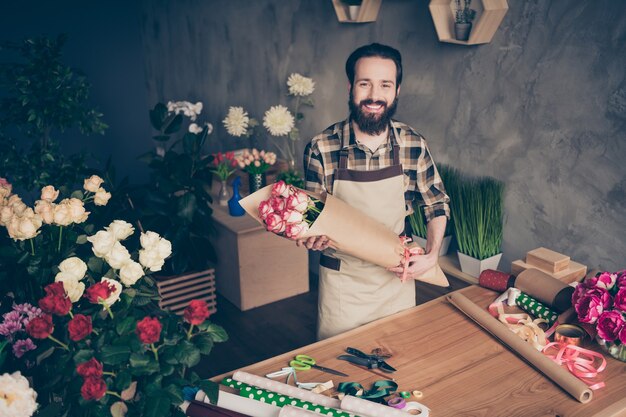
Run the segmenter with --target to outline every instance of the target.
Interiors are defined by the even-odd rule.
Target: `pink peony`
[[[293,210],[289,210],[285,209],[282,213],[279,213],[282,219],[283,220],[288,224],[290,224],[299,223],[303,221],[303,214],[300,212]]]
[[[619,334],[619,338],[622,344],[626,344],[626,326],[623,326]]]
[[[286,203],[286,209],[296,210],[299,212],[304,213],[309,205],[309,198],[307,194],[299,190],[295,190],[295,192],[287,198]]]
[[[265,220],[269,214],[270,214],[274,211],[272,207],[269,203],[268,201],[262,201],[259,205],[258,212],[259,210],[259,215],[263,221],[264,220]]]
[[[614,300],[614,307],[617,309],[621,310],[622,312],[626,312],[626,287],[621,287],[616,294]]]
[[[304,221],[300,223],[290,224],[286,226],[285,232],[285,236],[290,239],[297,239],[309,230],[309,225]]]
[[[265,220],[267,230],[274,233],[279,234],[285,231],[286,224],[279,214],[275,213],[270,213]]]
[[[617,286],[621,288],[626,287],[626,270],[623,270],[617,273],[618,277],[616,283]]]
[[[611,289],[615,284],[617,279],[617,274],[615,273],[603,272],[595,277],[594,277],[589,280],[589,285],[601,288],[607,289]]]
[[[597,321],[597,331],[599,336],[606,341],[612,342],[615,341],[626,324],[623,317],[621,313],[617,311],[609,311],[601,314]]]
[[[271,196],[274,197],[280,196],[285,198],[289,196],[290,187],[283,181],[282,180],[277,182],[272,186],[271,192]]]
[[[602,301],[597,295],[583,295],[578,301],[575,305],[575,309],[578,315],[579,321],[583,323],[588,323],[592,324],[597,322],[598,317],[604,312]]]

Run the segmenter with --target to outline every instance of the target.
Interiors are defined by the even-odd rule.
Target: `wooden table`
[[[526,417],[547,416],[614,417],[626,415],[626,364],[605,355],[608,365],[601,375],[607,386],[594,392],[592,400],[586,404],[580,403],[504,346],[441,297],[427,303],[377,321],[345,333],[240,369],[260,376],[279,370],[298,352],[314,356],[320,365],[346,372],[350,377],[339,377],[313,370],[298,373],[299,382],[321,382],[333,379],[335,386],[340,382],[349,381],[360,382],[366,389],[382,377],[335,358],[348,346],[367,352],[376,347],[385,347],[394,354],[388,362],[398,370],[393,376],[401,391],[421,390],[425,396],[419,401],[431,409],[431,416],[487,416]],[[486,307],[498,294],[477,285],[458,290],[481,307]],[[212,378],[220,381],[222,376]]]

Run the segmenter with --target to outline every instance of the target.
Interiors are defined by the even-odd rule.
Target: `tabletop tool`
[[[345,350],[350,355],[340,355],[337,359],[345,360],[352,363],[363,366],[367,367],[369,369],[380,369],[385,372],[391,373],[397,370],[391,366],[385,361],[383,357],[373,354],[369,355],[359,350],[354,348],[349,347]]]
[[[307,355],[296,355],[294,360],[290,361],[289,365],[298,371],[309,370],[313,368],[320,370],[324,372],[336,375],[347,377],[348,375],[339,371],[325,367],[317,365],[315,359]]]

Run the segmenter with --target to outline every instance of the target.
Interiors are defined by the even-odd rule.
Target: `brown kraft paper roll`
[[[515,287],[544,303],[550,306],[560,314],[571,307],[571,298],[574,291],[574,288],[555,278],[539,270],[530,268],[520,273],[517,277],[514,282]]]
[[[400,265],[404,252],[404,247],[399,238],[394,232],[378,221],[330,194],[319,194],[302,190],[312,197],[324,202],[324,208],[309,230],[301,238],[325,235],[332,241],[332,248],[374,264],[387,268]],[[273,184],[265,187],[239,201],[245,211],[260,223],[264,224],[258,213],[259,204],[270,197]],[[440,286],[450,286],[440,266],[436,265],[417,280]]]
[[[592,390],[584,383],[538,351],[511,331],[500,322],[463,295],[458,293],[451,293],[446,296],[448,301],[508,347],[541,372],[569,394],[582,403],[588,403],[592,398]]]

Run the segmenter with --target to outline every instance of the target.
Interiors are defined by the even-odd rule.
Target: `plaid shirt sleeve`
[[[417,159],[417,163],[415,188],[417,192],[415,198],[415,202],[422,207],[427,222],[439,216],[445,216],[449,221],[450,215],[449,204],[450,200],[445,190],[443,183],[431,156],[425,141],[420,135],[420,139],[422,151]]]
[[[325,183],[324,169],[321,154],[318,148],[313,146],[314,141],[311,141],[306,147],[304,153],[304,158],[303,163],[305,175],[305,189],[309,191],[320,193],[324,191],[327,191]]]

